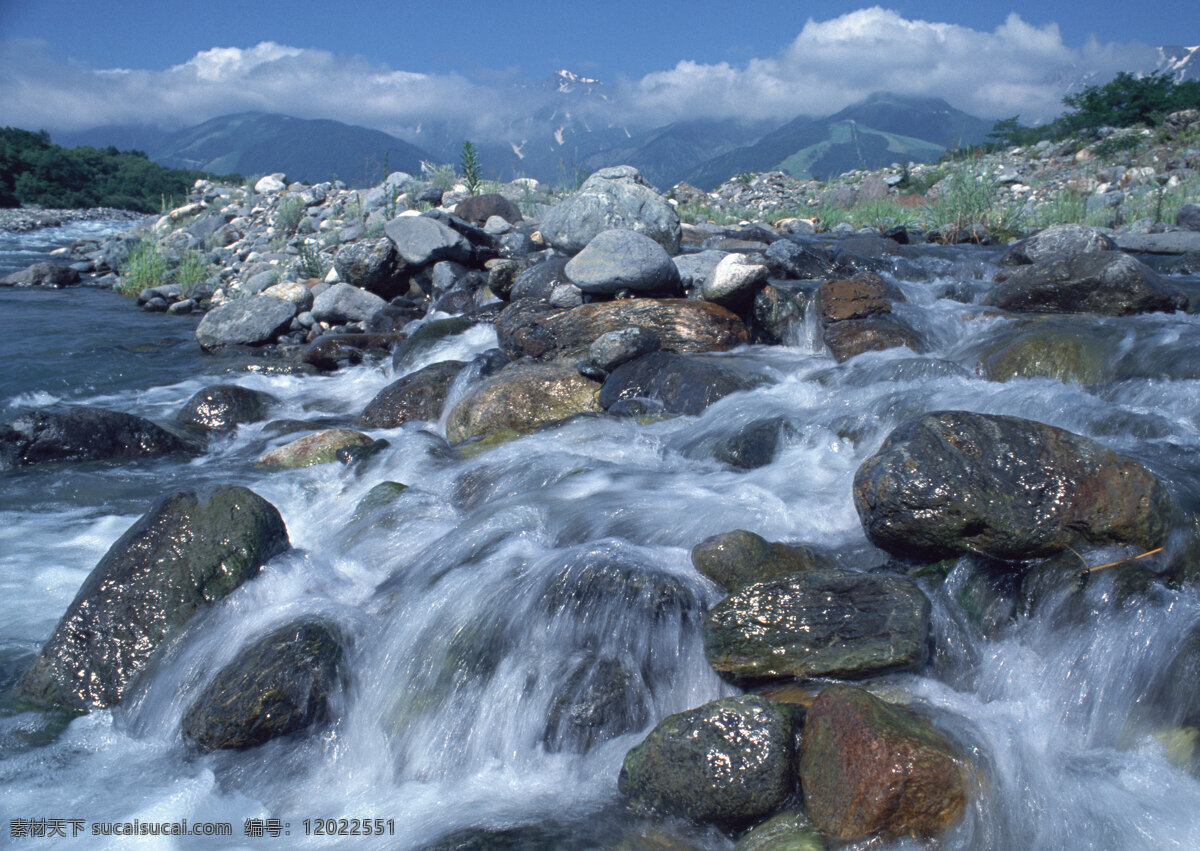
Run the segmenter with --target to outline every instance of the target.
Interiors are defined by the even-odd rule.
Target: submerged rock
[[[1020,268],[986,294],[982,303],[1006,310],[1021,312],[1060,313],[1091,313],[1118,316],[1147,312],[1185,310],[1188,303],[1187,296],[1175,286],[1164,281],[1149,267],[1132,257],[1123,253],[1107,251],[1047,260]]]
[[[375,442],[367,435],[348,429],[333,428],[307,435],[261,455],[255,462],[258,466],[287,469],[305,467],[328,463],[338,460],[338,451],[353,447],[367,447]]]
[[[1084,437],[1047,425],[1013,417],[944,410],[913,419],[895,429],[876,453],[861,465],[854,478],[854,502],[868,536],[876,545],[897,555],[936,559],[968,552],[1003,559],[1030,558],[1085,544],[1125,543],[1151,549],[1161,544],[1167,532],[1171,500],[1161,485],[1145,467]]]
[[[1101,333],[1093,326],[1069,323],[1056,318],[1038,322],[1018,332],[1016,336],[995,346],[985,353],[979,367],[987,379],[994,381],[1006,381],[1016,377],[1030,378],[1044,377],[1091,386],[1110,378],[1112,370],[1106,362],[1115,349],[1111,336]]]
[[[403,377],[384,388],[372,399],[359,418],[359,425],[366,428],[394,428],[412,420],[426,420],[435,421],[439,418],[449,390],[456,376],[466,364],[460,361],[443,361],[431,365]]]
[[[574,667],[551,701],[543,739],[548,752],[569,751],[583,754],[597,744],[627,733],[642,729],[650,719],[648,692],[641,686],[639,675],[616,658],[596,658],[595,654],[587,654]]]
[[[806,548],[777,542],[769,542],[757,534],[744,530],[736,530],[709,537],[695,546],[691,552],[691,559],[698,572],[711,580],[727,592],[733,592],[747,585],[826,565],[824,560]]]
[[[808,710],[800,748],[799,771],[806,808],[816,827],[831,837],[846,840],[878,834],[887,837],[911,836],[930,837],[940,833],[963,817],[967,799],[967,762],[957,749],[927,722],[908,711],[887,705],[862,689],[835,684],[824,690]]]
[[[619,776],[619,789],[636,804],[670,815],[726,825],[746,824],[779,810],[795,787],[792,722],[780,707],[761,697],[745,695],[709,702],[699,708],[669,716],[659,723],[644,741],[627,754]]]
[[[36,410],[17,416],[0,426],[0,470],[53,461],[84,461],[137,458],[194,450],[192,445],[150,421],[134,415],[97,408],[75,407],[64,410]]]
[[[734,846],[734,851],[826,851],[827,846],[821,834],[802,810],[797,809],[783,812],[756,826],[741,837]]]
[[[446,424],[447,438],[453,443],[507,428],[526,434],[540,426],[583,412],[599,412],[601,408],[596,397],[601,385],[580,375],[575,367],[566,365],[538,364],[517,364],[508,367],[472,388],[451,410]]]
[[[707,659],[719,674],[740,681],[754,682],[789,677],[860,677],[893,670],[918,668],[927,660],[930,629],[930,602],[913,582],[901,577],[828,569],[813,569],[745,586],[716,605],[708,614],[703,632]]]
[[[270,406],[278,400],[266,393],[235,385],[214,385],[198,392],[190,398],[176,415],[176,422],[208,431],[230,431],[241,423],[253,423],[265,419]]]
[[[302,620],[278,628],[241,651],[235,660],[220,670],[182,717],[182,735],[203,750],[246,749],[324,722],[330,717],[329,700],[340,684],[344,652],[341,640],[335,629],[318,620]]]
[[[714,447],[713,457],[736,468],[745,470],[754,469],[768,465],[774,458],[782,435],[795,436],[795,431],[784,417],[772,417],[749,423],[734,434],[722,440]]]
[[[158,648],[173,637],[197,611],[220,600],[258,572],[263,564],[289,546],[286,528],[278,511],[270,503],[243,487],[225,487],[204,499],[191,492],[176,492],[161,499],[111,547],[86,580],[18,689],[20,696],[42,705],[57,705],[80,711],[113,706],[121,701]]]

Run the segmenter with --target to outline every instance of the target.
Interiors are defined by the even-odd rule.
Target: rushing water
[[[693,416],[654,422],[587,416],[465,459],[449,449],[437,423],[374,432],[391,446],[359,468],[331,465],[270,474],[252,466],[259,453],[295,437],[258,423],[214,441],[204,456],[112,464],[51,465],[4,474],[0,508],[0,678],[8,685],[27,666],[92,567],[122,532],[164,491],[226,483],[246,484],[281,509],[294,547],[229,598],[191,623],[121,707],[64,722],[33,713],[0,712],[0,784],[4,818],[116,821],[230,822],[233,837],[174,839],[175,847],[420,847],[463,829],[533,828],[542,839],[520,847],[613,847],[640,834],[649,848],[671,832],[700,848],[729,847],[723,835],[668,821],[665,827],[625,813],[615,787],[622,757],[657,719],[732,692],[706,665],[699,636],[704,609],[721,597],[690,565],[689,549],[706,536],[735,528],[836,550],[845,566],[870,567],[882,559],[865,541],[851,498],[852,473],[900,421],[926,411],[954,408],[1022,416],[1080,432],[1149,464],[1185,506],[1196,508],[1200,465],[1200,318],[1181,315],[1089,320],[1108,345],[1105,379],[1089,388],[1047,379],[988,382],[975,374],[982,350],[1013,324],[937,294],[954,289],[983,292],[992,254],[956,248],[921,255],[922,282],[898,281],[910,301],[897,309],[934,344],[928,355],[893,349],[836,365],[809,327],[797,329],[792,345],[712,355],[769,380]],[[968,750],[979,769],[968,816],[942,840],[948,848],[1200,848],[1200,780],[1174,764],[1144,703],[1200,613],[1195,591],[1157,588],[1123,608],[1103,572],[1086,590],[1087,616],[1065,622],[1041,611],[985,639],[941,590],[933,590],[937,654],[928,673],[892,677],[887,686],[911,694]],[[197,389],[230,381],[274,395],[274,419],[353,419],[390,380],[438,359],[468,359],[496,344],[490,327],[449,338],[399,371],[374,363],[319,377],[280,374],[234,359],[201,356],[191,336],[196,319],[142,314],[111,292],[0,290],[1,340],[0,415],[59,402],[98,405],[167,420]],[[198,756],[180,740],[180,716],[214,673],[271,626],[303,614],[321,614],[351,637],[350,680],[330,728],[315,736],[277,741],[246,752]],[[627,673],[630,706],[642,729],[597,743],[583,754],[555,746],[555,695],[608,665]],[[767,467],[735,472],[710,456],[716,442],[753,420],[785,416],[795,432]],[[307,837],[304,819],[389,819],[396,835],[382,839]],[[96,225],[0,241],[0,273]],[[411,486],[394,504],[355,518],[355,505],[382,480]],[[279,818],[290,836],[246,838],[244,820]],[[137,842],[87,835],[64,847],[126,847]]]

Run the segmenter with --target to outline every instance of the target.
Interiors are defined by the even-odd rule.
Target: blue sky
[[[779,118],[831,112],[877,89],[943,96],[956,106],[991,118],[1019,113],[1030,120],[1047,117],[1058,109],[1064,80],[1086,73],[1107,75],[1151,60],[1150,45],[1200,42],[1198,0],[1174,0],[1136,5],[1124,2],[892,2],[877,6],[840,2],[652,2],[548,0],[465,2],[438,0],[342,3],[295,0],[285,3],[215,0],[202,3],[0,0],[0,123],[63,129],[140,121],[187,125],[223,112],[262,109],[351,121],[398,133],[415,122],[442,118],[486,124],[529,108],[528,98],[511,85],[563,67],[604,80],[622,119],[636,123],[706,114],[715,117]]]

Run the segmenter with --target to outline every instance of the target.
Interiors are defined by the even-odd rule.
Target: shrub
[[[168,260],[159,252],[157,244],[151,238],[144,238],[131,248],[128,258],[120,269],[119,281],[114,288],[118,293],[128,296],[136,296],[146,289],[160,285],[164,282],[168,269]]]
[[[481,167],[479,163],[476,150],[470,141],[464,141],[460,157],[460,163],[468,193],[473,196],[478,194],[481,181]]]
[[[297,198],[286,198],[279,206],[276,212],[275,225],[278,230],[288,234],[295,232],[305,212],[304,202]]]
[[[181,295],[185,298],[191,297],[197,287],[205,282],[211,274],[212,268],[198,251],[187,251],[173,273],[174,281],[181,286]]]
[[[299,256],[295,265],[297,277],[302,280],[309,278],[319,278],[323,279],[328,272],[328,266],[320,255],[318,248],[308,241],[299,245]]]
[[[438,165],[427,161],[421,161],[421,170],[427,182],[444,191],[451,190],[458,179],[453,165],[447,164]]]

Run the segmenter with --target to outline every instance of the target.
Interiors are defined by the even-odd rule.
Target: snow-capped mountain
[[[1200,46],[1159,46],[1157,50],[1159,55],[1158,70],[1168,73],[1176,83],[1200,80]]]

